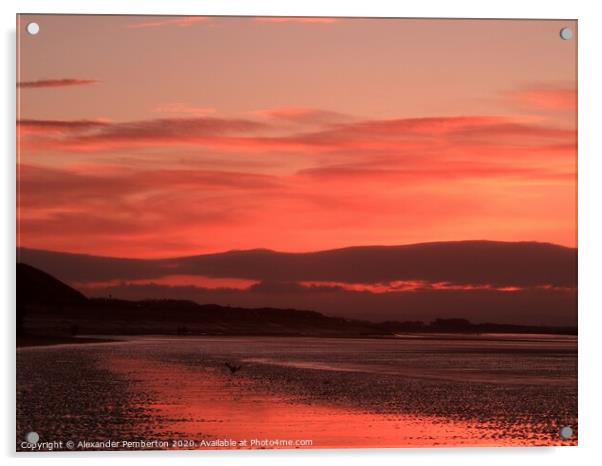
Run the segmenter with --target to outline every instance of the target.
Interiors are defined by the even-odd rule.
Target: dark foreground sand
[[[38,431],[41,442],[52,441],[74,442],[74,449],[187,448],[303,448],[486,445],[547,445],[576,444],[576,437],[563,441],[558,433],[561,426],[570,425],[577,433],[576,339],[572,337],[496,336],[469,340],[407,338],[395,340],[251,337],[141,338],[123,342],[19,349],[17,353],[17,450],[29,448],[21,442],[28,431]],[[167,444],[122,444],[126,441],[160,441]],[[233,375],[224,362],[242,367]],[[114,444],[94,444],[111,440]]]

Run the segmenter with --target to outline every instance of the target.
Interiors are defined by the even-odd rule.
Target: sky
[[[561,41],[558,32],[568,21],[543,21],[262,18],[24,15],[19,20],[19,244],[34,248],[126,257],[164,257],[240,249],[265,248],[284,251],[312,251],[356,245],[406,244],[431,241],[482,239],[515,241],[534,240],[576,247],[576,41]],[[24,33],[24,24],[36,20],[41,30],[35,37]]]
[[[121,258],[156,259],[259,249],[302,253],[358,246],[408,245],[418,243],[478,240],[551,243],[572,248],[577,247],[576,39],[565,41],[558,36],[562,26],[576,28],[576,22],[555,20],[479,20],[21,15],[18,24],[18,196],[18,247]],[[403,271],[404,280],[365,279],[363,283],[297,277],[293,285],[312,288],[301,301],[270,281],[251,281],[232,270],[229,275],[161,273],[141,280],[131,275],[127,283],[117,271],[113,281],[69,282],[83,288],[129,297],[166,296],[193,297],[208,290],[228,290],[228,297],[210,296],[214,302],[304,304],[327,310],[334,301],[347,308],[359,297],[413,292],[418,282],[430,292],[484,293],[499,304],[499,294],[524,290],[456,282],[454,277],[425,284]],[[545,295],[538,312],[550,305],[552,283],[542,280],[530,291]],[[346,294],[344,298],[319,298],[325,286]],[[33,20],[40,24],[39,35],[28,36],[24,26]],[[264,293],[277,289],[282,299],[274,301]],[[562,307],[573,309],[574,293]],[[428,299],[434,313],[441,306]],[[398,301],[382,308],[398,309]],[[535,301],[526,295],[525,306]]]

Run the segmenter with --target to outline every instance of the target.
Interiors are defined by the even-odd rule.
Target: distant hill
[[[383,336],[404,332],[473,332],[488,331],[574,333],[576,329],[490,324],[473,324],[463,319],[439,319],[429,324],[418,321],[406,322],[393,321],[380,323],[326,316],[318,312],[292,309],[257,308],[253,309],[197,303],[185,300],[146,300],[134,301],[100,298],[87,298],[77,291],[46,273],[26,264],[18,263],[17,268],[17,333],[30,335],[101,334],[107,335],[128,334],[229,335],[338,336]]]
[[[104,297],[111,296],[129,300],[160,299],[190,300],[199,303],[214,303],[225,307],[252,308],[261,307],[311,309],[326,315],[375,322],[464,317],[471,321],[544,326],[575,326],[577,322],[577,249],[547,243],[529,242],[508,242],[479,240],[424,243],[392,246],[361,246],[302,253],[280,252],[266,249],[238,250],[191,256],[156,259],[143,259],[108,257],[21,248],[17,251],[19,261],[32,265],[77,288],[88,296]],[[215,286],[221,280],[223,284],[237,281],[249,284],[241,287]],[[396,287],[405,283],[418,284],[412,293]],[[386,292],[371,292],[372,287],[387,288]],[[180,285],[175,276],[189,280]],[[202,285],[212,281],[215,285]]]
[[[397,280],[414,280],[507,286],[551,285],[558,286],[576,286],[577,274],[577,249],[548,243],[530,242],[470,241],[451,241],[392,246],[360,246],[314,252],[292,253],[264,249],[236,250],[218,253],[160,259],[135,259],[98,256],[19,248],[17,252],[18,260],[40,268],[67,282],[107,281],[108,280],[154,278],[170,273],[175,274],[199,275],[217,278],[240,278],[272,283],[281,282],[318,281],[356,283],[379,283]]]

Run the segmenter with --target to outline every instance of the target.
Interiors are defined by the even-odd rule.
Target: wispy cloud
[[[48,88],[61,87],[74,86],[96,84],[101,81],[89,79],[67,78],[62,78],[60,79],[48,79],[31,81],[21,82],[17,83],[17,87],[22,88]]]
[[[188,16],[184,17],[166,18],[142,22],[135,23],[125,26],[130,29],[137,29],[152,28],[168,26],[187,27],[191,25],[196,23],[208,21],[211,18],[202,16]]]
[[[108,121],[100,119],[96,120],[36,120],[25,119],[17,121],[17,126],[22,134],[58,135],[61,134],[82,132],[97,129],[107,125]]]
[[[168,18],[163,17],[153,20],[128,24],[126,27],[130,29],[139,29],[163,27],[169,26],[182,27],[187,27],[200,22],[209,22],[213,17],[203,16],[185,16],[179,17]],[[302,23],[325,24],[332,24],[341,20],[337,18],[323,17],[253,17],[254,21],[266,23]]]
[[[49,137],[45,139],[37,139],[27,147],[50,148],[81,151],[103,151],[117,148],[136,147],[150,147],[158,145],[190,145],[214,147],[237,145],[244,146],[244,138],[240,141],[232,140],[233,135],[251,134],[268,127],[266,124],[248,119],[230,119],[207,117],[184,117],[180,118],[167,118],[105,124],[98,124],[95,131],[89,133],[60,137]],[[27,128],[38,128],[40,133],[45,127],[55,133],[57,129],[87,129],[93,128],[89,120],[59,121],[47,121],[25,120],[17,123]]]
[[[277,150],[318,152],[351,151],[357,152],[369,150],[396,152],[410,148],[426,149],[435,137],[440,148],[443,144],[456,147],[460,144],[471,144],[486,143],[501,146],[521,144],[533,145],[554,142],[573,143],[576,134],[574,130],[550,126],[530,124],[519,119],[502,116],[455,116],[420,118],[406,118],[375,120],[362,120],[340,123],[327,123],[320,126],[324,119],[333,117],[328,111],[287,111],[271,112],[272,117],[306,123],[313,120],[319,126],[313,132],[301,127],[288,128],[287,132],[266,121],[235,118],[196,117],[168,118],[115,123],[98,126],[97,130],[88,134],[68,136],[60,139],[36,140],[33,147],[88,151],[99,151],[131,147],[149,147],[158,145],[193,145],[201,147],[228,149],[246,152]]]
[[[288,22],[305,23],[328,24],[334,23],[340,20],[338,18],[326,17],[255,17],[254,20],[256,21],[270,23],[284,23]]]
[[[266,175],[236,171],[193,169],[194,168],[134,169],[123,167],[119,170],[103,169],[98,164],[96,169],[74,167],[67,169],[21,164],[18,169],[20,225],[28,240],[37,243],[36,238],[51,242],[58,241],[57,249],[67,249],[82,238],[95,243],[101,238],[113,249],[123,247],[123,253],[136,254],[151,245],[159,250],[166,248],[171,251],[198,250],[200,243],[209,241],[208,235],[216,235],[216,230],[226,229],[245,221],[270,198],[282,198],[282,191],[286,189],[276,177]]]
[[[193,115],[198,116],[205,116],[212,113],[216,113],[216,109],[212,107],[206,107],[190,105],[182,102],[175,102],[162,105],[156,107],[153,111],[158,113],[181,114]]]
[[[321,124],[330,123],[340,123],[352,120],[353,118],[338,112],[323,110],[309,107],[291,106],[285,107],[278,107],[259,110],[253,113],[261,117],[287,121],[297,123]]]
[[[292,244],[301,251],[346,244],[389,244],[460,238],[530,239],[539,238],[574,245],[574,223],[565,220],[574,217],[576,130],[519,116],[466,115],[412,118],[329,120],[329,111],[300,107],[278,107],[243,117],[187,116],[125,121],[61,120],[21,120],[19,133],[22,161],[69,169],[61,172],[21,169],[20,174],[22,216],[20,226],[29,246],[89,252],[89,244],[95,244],[95,252],[143,257],[256,247],[285,248]],[[359,217],[369,229],[357,226]],[[59,166],[54,154],[63,153]],[[314,277],[301,277],[305,280],[327,280]],[[245,233],[232,236],[233,230]]]
[[[577,106],[577,90],[566,88],[530,88],[526,89],[516,90],[508,93],[511,98],[522,104],[543,109],[554,110],[576,110]]]
[[[331,181],[339,179],[358,179],[365,183],[371,182],[395,185],[401,182],[407,184],[411,182],[417,183],[438,180],[441,182],[462,179],[482,180],[500,178],[544,181],[549,180],[574,180],[575,173],[569,169],[562,170],[537,167],[513,166],[507,164],[473,161],[450,161],[445,166],[439,161],[425,161],[417,165],[407,164],[408,168],[399,168],[400,163],[390,165],[362,162],[328,166],[301,170],[298,175],[322,178]]]

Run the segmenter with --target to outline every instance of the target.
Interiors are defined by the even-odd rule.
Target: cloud
[[[283,129],[266,122],[248,119],[200,117],[192,118],[169,118],[115,123],[99,127],[95,133],[61,138],[38,139],[28,146],[33,149],[58,149],[78,151],[102,151],[135,147],[155,147],[159,145],[188,145],[246,152],[270,151],[291,151],[312,153],[342,151],[384,151],[393,152],[405,149],[413,145],[418,149],[432,147],[434,141],[440,149],[445,143],[448,148],[464,144],[485,143],[497,145],[557,143],[569,143],[576,139],[576,130],[527,123],[505,116],[477,116],[406,118],[335,123],[327,123],[313,131],[304,131],[293,128],[282,134]],[[319,125],[326,119],[332,119],[334,114],[322,111],[291,108],[267,111],[267,115],[277,118],[292,121],[314,122]]]
[[[122,169],[105,172],[101,170],[95,173],[86,168],[82,173],[72,170],[59,169],[27,164],[19,164],[18,179],[21,194],[20,205],[27,209],[45,205],[54,210],[64,207],[81,214],[84,201],[88,200],[96,205],[101,199],[116,203],[122,198],[136,193],[141,200],[146,193],[158,194],[158,187],[168,188],[182,194],[186,198],[190,198],[189,190],[199,192],[221,188],[227,188],[230,192],[243,191],[260,191],[280,189],[280,184],[276,178],[268,175],[250,173],[195,169],[157,169],[135,170]],[[50,195],[53,202],[46,203]],[[172,211],[176,210],[176,206],[171,206]],[[155,196],[155,201],[159,201]]]
[[[212,107],[205,107],[195,106],[180,102],[171,103],[162,105],[155,108],[153,111],[158,113],[185,114],[197,116],[205,116],[212,113],[215,113],[216,109]]]
[[[568,234],[573,224],[566,221],[574,210],[574,168],[571,164],[571,151],[552,157],[545,151],[534,155],[527,149],[503,154],[499,160],[484,151],[479,157],[463,160],[449,154],[343,155],[302,158],[302,166],[309,162],[310,169],[291,170],[289,159],[281,154],[249,158],[246,153],[231,155],[198,153],[181,162],[180,153],[170,148],[167,152],[141,156],[70,154],[57,167],[52,154],[47,158],[43,152],[21,156],[18,170],[20,233],[21,244],[52,249],[143,257],[156,257],[240,248],[266,247],[280,249],[310,250],[354,244],[391,244],[443,239],[492,237],[496,239],[561,238],[563,244],[574,244]],[[265,165],[245,166],[246,160],[263,160]],[[287,166],[286,171],[279,170],[279,163]],[[342,160],[339,164],[330,163],[331,159]]]
[[[17,87],[22,88],[46,88],[61,87],[74,86],[96,84],[101,81],[88,79],[66,78],[61,79],[49,79],[32,81],[20,82],[17,83]]]
[[[352,283],[319,281],[301,282],[301,286],[315,289],[339,289],[351,291],[377,293],[375,294],[398,292],[417,292],[430,290],[449,291],[471,291],[488,290],[513,293],[526,290],[530,287],[518,286],[499,286],[483,283],[474,284],[468,283],[432,282],[421,280],[396,280],[396,281],[376,283]],[[551,285],[540,285],[531,288],[565,291],[573,291],[574,287],[559,287]]]
[[[195,23],[204,22],[208,21],[211,18],[203,16],[188,16],[184,17],[179,17],[153,20],[144,22],[139,22],[127,25],[126,27],[130,29],[141,29],[161,27],[169,26],[186,27],[190,26]]]
[[[326,124],[339,123],[351,120],[352,117],[336,112],[307,107],[290,106],[288,107],[278,107],[260,110],[256,111],[255,114],[262,117],[296,123],[317,125]]]
[[[353,119],[336,121],[327,111],[304,107],[279,107],[245,118],[194,116],[125,121],[75,120],[71,121],[25,120],[19,122],[20,162],[31,167],[21,170],[20,238],[24,246],[135,257],[163,257],[236,248],[249,249],[258,247],[302,251],[366,244],[396,244],[455,239],[543,240],[568,245],[575,245],[576,131],[542,123],[538,120],[500,115],[464,115],[421,118]]]
[[[245,119],[228,119],[209,117],[181,117],[113,123],[98,125],[97,131],[89,134],[58,138],[37,139],[30,144],[30,148],[71,150],[78,151],[103,151],[120,148],[143,147],[154,147],[158,145],[177,145],[218,146],[226,144],[229,139],[228,134],[253,133],[269,127],[264,123]],[[56,122],[56,124],[66,128],[70,124],[74,127],[86,126],[80,121],[72,122]],[[31,127],[36,124],[36,120],[27,120],[26,124]],[[37,126],[51,126],[51,122],[45,122]]]
[[[454,141],[464,138],[496,138],[491,142],[502,142],[502,137],[529,138],[568,138],[576,136],[575,130],[526,123],[515,117],[482,115],[468,116],[461,116],[412,118],[405,118],[381,120],[370,120],[340,125],[321,133],[322,139],[328,138],[333,139],[346,138],[360,140],[371,136],[375,139],[385,139],[396,137],[447,137]]]
[[[162,17],[159,19],[133,23],[125,26],[130,29],[142,29],[173,26],[178,27],[188,27],[196,23],[207,22],[215,18],[208,16],[186,16],[184,17]],[[292,23],[330,24],[341,20],[337,18],[317,17],[253,17],[254,21],[266,23]]]
[[[289,23],[291,22],[298,23],[329,24],[331,24],[340,21],[340,18],[326,17],[255,17],[254,20],[259,22],[272,23]]]
[[[278,178],[268,175],[220,170],[161,168],[134,169],[121,167],[106,170],[101,168],[61,169],[19,163],[17,174],[19,187],[18,194],[20,241],[53,243],[59,249],[77,249],[87,243],[128,254],[138,255],[150,247],[156,251],[198,250],[204,242],[217,241],[229,231],[256,218],[255,212],[270,198],[278,197],[285,189]]]
[[[394,183],[415,181],[424,183],[434,180],[447,181],[463,179],[485,180],[492,178],[517,178],[525,180],[574,180],[576,172],[568,167],[563,169],[527,166],[475,161],[450,160],[446,163],[426,162],[414,165],[408,163],[408,168],[399,168],[399,164],[392,163],[379,166],[378,161],[331,165],[299,170],[298,175],[332,180],[341,179],[358,179],[365,182],[371,180],[381,183]]]
[[[88,290],[93,293],[97,289],[104,289],[117,286],[126,285],[157,285],[175,287],[192,286],[209,290],[243,290],[248,289],[252,286],[257,284],[257,281],[250,280],[227,278],[216,278],[197,275],[165,275],[165,276],[147,279],[109,280],[109,281],[89,283],[74,283],[73,286]]]
[[[525,105],[543,109],[562,111],[571,110],[576,112],[577,106],[577,90],[568,88],[528,88],[509,92],[508,95],[519,103]]]
[[[70,133],[78,133],[97,129],[109,125],[108,121],[104,120],[42,120],[22,119],[17,122],[17,127],[21,134],[39,134],[54,135]]]

